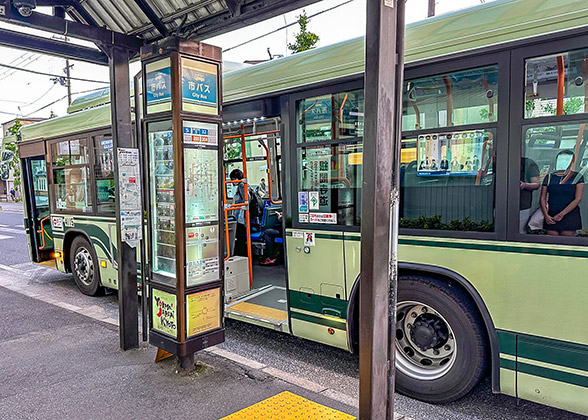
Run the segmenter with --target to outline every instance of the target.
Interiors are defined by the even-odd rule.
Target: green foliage
[[[6,145],[6,149],[15,153],[12,159],[9,163],[9,168],[13,170],[14,183],[14,187],[17,192],[21,184],[21,173],[18,152],[18,148],[16,143],[10,143]],[[7,129],[7,130],[10,135],[17,136],[19,135],[20,129],[22,127],[22,123],[17,119],[13,125]]]
[[[489,110],[485,108],[484,108],[479,111],[479,114],[482,121],[489,121]]]
[[[296,34],[295,42],[291,44],[288,44],[288,48],[293,54],[300,52],[315,48],[315,47],[319,40],[319,36],[314,33],[307,30],[307,27],[310,20],[306,14],[304,10],[303,13],[299,16],[297,21],[300,27],[300,33]]]
[[[431,217],[423,216],[413,219],[405,218],[401,218],[399,222],[399,228],[416,229],[439,230],[463,231],[486,232],[494,232],[494,224],[485,221],[477,222],[471,221],[469,217],[467,217],[461,220],[453,220],[446,223],[442,222],[440,214]]]

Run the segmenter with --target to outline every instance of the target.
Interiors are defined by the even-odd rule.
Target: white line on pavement
[[[12,236],[2,235],[0,235],[0,240],[10,239],[14,238]]]

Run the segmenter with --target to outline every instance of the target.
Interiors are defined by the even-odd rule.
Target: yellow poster
[[[220,310],[220,288],[189,294],[186,301],[187,313],[187,336],[189,337],[219,328],[221,327]]]
[[[152,289],[152,309],[153,329],[175,337],[177,337],[177,304],[176,295],[155,289]]]

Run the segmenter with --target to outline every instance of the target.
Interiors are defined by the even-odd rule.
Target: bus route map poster
[[[186,303],[187,325],[187,336],[190,337],[197,335],[216,329],[220,328],[221,324],[221,296],[220,287],[215,289],[207,290],[187,295]]]
[[[483,166],[483,162],[490,158],[491,146],[488,134],[482,131],[463,131],[465,132],[419,135],[417,142],[417,176],[463,175],[476,175]],[[491,172],[491,166],[487,170]]]

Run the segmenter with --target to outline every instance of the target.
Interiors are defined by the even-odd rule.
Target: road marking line
[[[22,271],[6,265],[0,264],[0,269],[8,271],[17,272],[21,273]]]
[[[14,238],[13,236],[1,235],[0,236],[0,240],[10,239]]]
[[[22,235],[26,234],[26,233],[23,228],[21,231],[20,229],[16,229],[5,227],[0,227],[0,231],[7,233],[11,233],[24,234]]]

